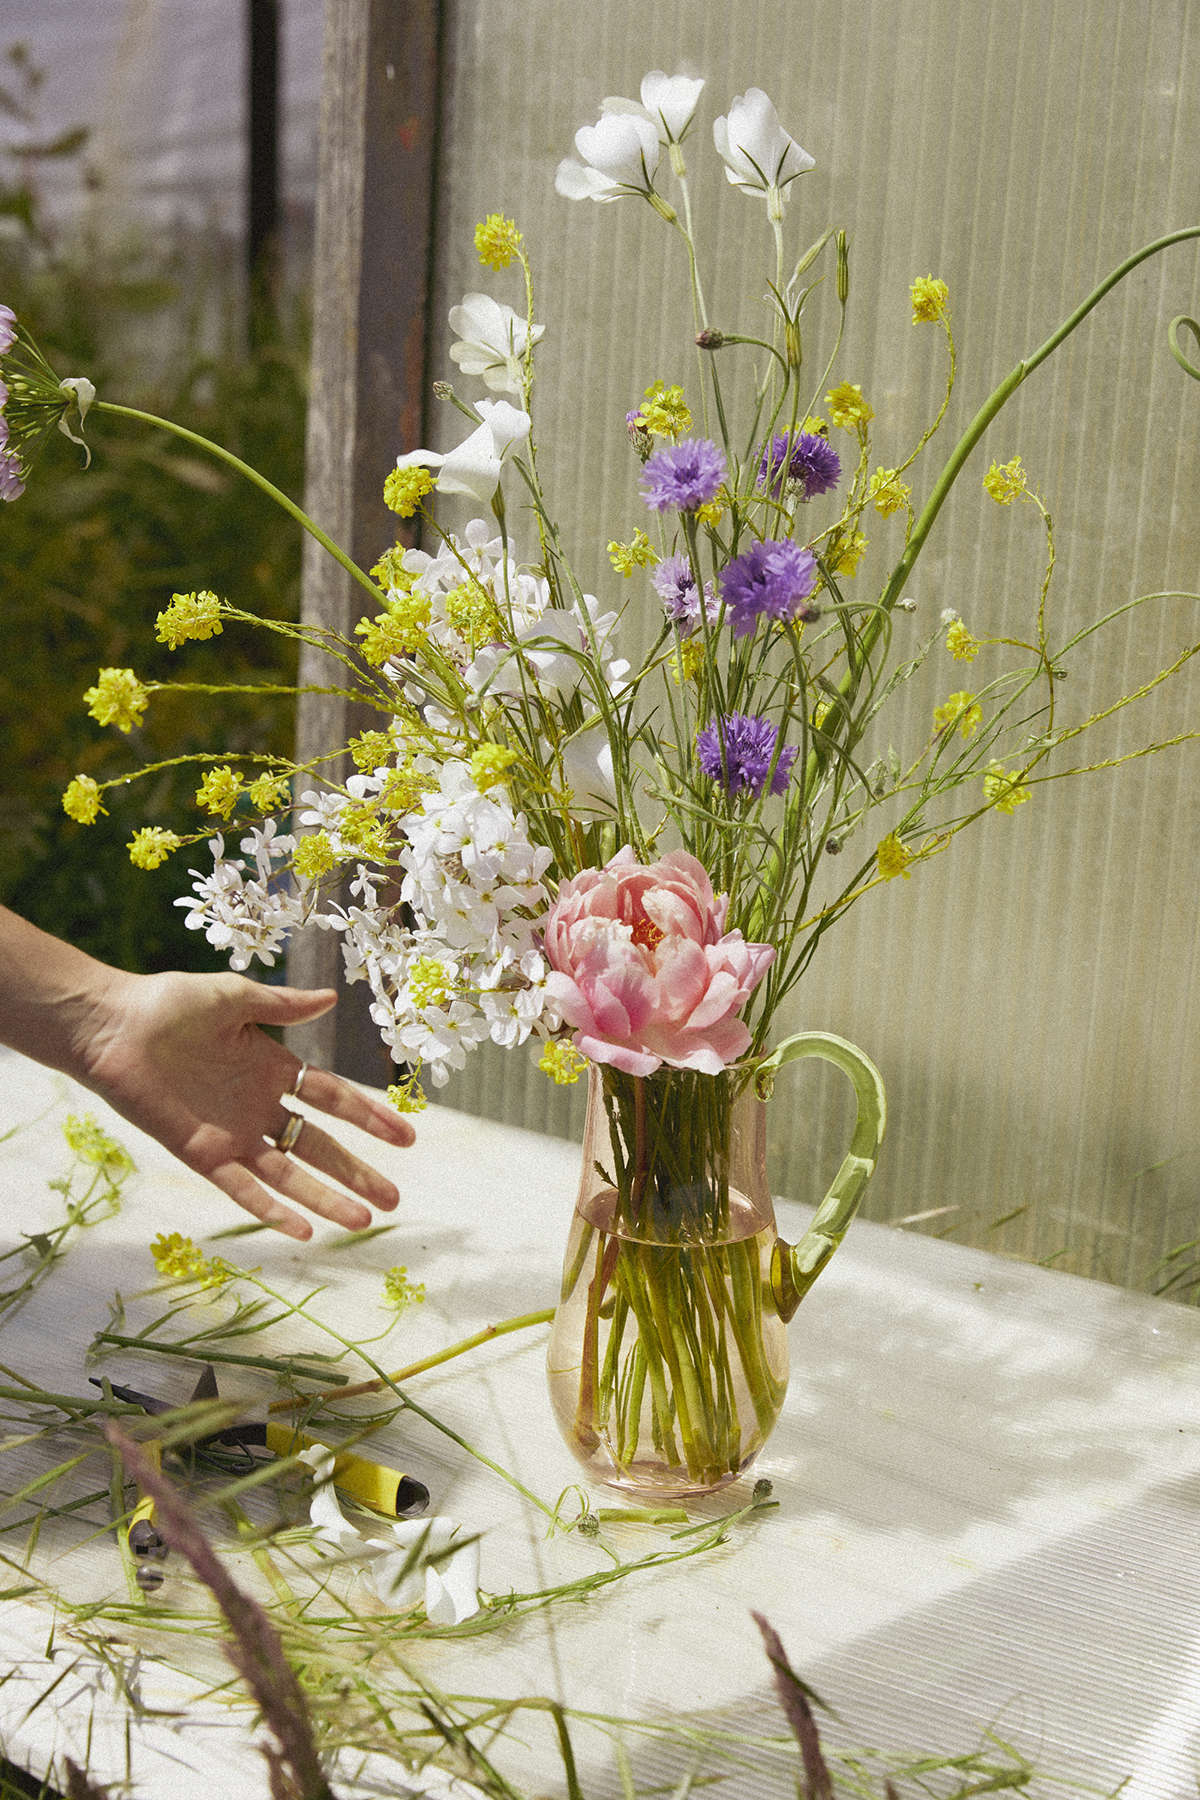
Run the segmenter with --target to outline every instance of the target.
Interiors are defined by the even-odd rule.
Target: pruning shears
[[[268,1419],[241,1422],[197,1437],[185,1446],[192,1457],[228,1468],[230,1453],[252,1461],[258,1449],[283,1458],[316,1448],[333,1457],[332,1480],[335,1488],[374,1511],[392,1518],[410,1518],[426,1510],[430,1498],[427,1486],[413,1476],[347,1451],[340,1452],[289,1424]],[[154,1497],[143,1494],[131,1514],[126,1537],[135,1561],[139,1586],[148,1591],[161,1585],[164,1573],[158,1565],[167,1558],[167,1546],[156,1528]],[[136,1405],[153,1417],[176,1409],[177,1404],[137,1390],[91,1377],[92,1385],[107,1389],[120,1402]],[[206,1365],[187,1403],[219,1400],[217,1381],[211,1364]],[[153,1439],[143,1446],[156,1464],[161,1464],[163,1444]]]

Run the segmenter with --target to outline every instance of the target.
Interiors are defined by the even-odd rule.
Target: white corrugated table
[[[859,1223],[792,1326],[794,1374],[783,1419],[756,1472],[770,1476],[779,1507],[717,1551],[470,1643],[426,1645],[425,1673],[464,1692],[553,1694],[578,1707],[774,1728],[779,1724],[751,1607],[774,1621],[795,1667],[841,1715],[843,1740],[941,1752],[970,1749],[989,1726],[1031,1758],[1042,1784],[1064,1779],[1107,1791],[1127,1777],[1126,1800],[1181,1800],[1194,1794],[1200,1715],[1200,1417],[1196,1402],[1200,1318],[1192,1310],[915,1236]],[[380,1353],[391,1368],[492,1321],[552,1302],[578,1162],[575,1147],[435,1108],[419,1120],[419,1145],[384,1159],[403,1187],[402,1207],[391,1235],[342,1251],[326,1227],[306,1249],[261,1233],[235,1251],[289,1291],[327,1282],[321,1306],[347,1329],[379,1330],[381,1269],[402,1262],[429,1293]],[[66,1110],[91,1110],[131,1147],[140,1166],[121,1213],[88,1233],[0,1337],[0,1361],[50,1389],[87,1392],[84,1352],[116,1288],[128,1297],[153,1278],[147,1243],[161,1229],[202,1237],[239,1217],[218,1196],[64,1079],[0,1053],[0,1127],[26,1125],[0,1146],[5,1241],[54,1218],[59,1202],[45,1184],[66,1166],[59,1126]],[[503,1340],[413,1384],[412,1393],[550,1501],[580,1473],[554,1433],[543,1391],[542,1332]],[[41,1708],[27,1709],[76,1653],[62,1623],[47,1667],[48,1608],[23,1600],[0,1613],[9,1681],[0,1686],[0,1722],[8,1756],[38,1769],[90,1729],[92,1774],[114,1780],[125,1770],[125,1712],[84,1660]],[[483,1532],[483,1587],[530,1589],[601,1565],[594,1547],[574,1535],[547,1540],[543,1520],[485,1470],[423,1427],[379,1447],[427,1475],[438,1509]],[[187,1709],[186,1722],[138,1725],[132,1737],[136,1794],[261,1794],[266,1781],[245,1722],[197,1698],[185,1675],[152,1665],[142,1674],[148,1701]],[[111,1540],[61,1558],[51,1573],[64,1592],[124,1591]],[[588,1797],[620,1791],[603,1745],[585,1735],[582,1772]],[[508,1772],[537,1793],[562,1791],[540,1753],[512,1751]],[[794,1793],[782,1761],[741,1778],[738,1795]],[[638,1526],[619,1539],[627,1556],[666,1544],[663,1534]],[[145,1375],[114,1356],[105,1366],[115,1380]],[[744,1481],[708,1512],[748,1497]],[[182,1399],[191,1379],[181,1364],[173,1391]],[[784,1230],[803,1214],[783,1206]]]

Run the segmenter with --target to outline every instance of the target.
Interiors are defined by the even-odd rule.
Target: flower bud
[[[705,328],[695,338],[696,345],[703,350],[716,350],[722,347],[724,343],[724,334],[716,328]]]
[[[844,230],[839,230],[836,235],[836,279],[838,299],[842,306],[846,304],[849,292],[849,276],[848,241]]]
[[[454,392],[451,384],[444,380],[436,380],[432,386],[432,393],[437,400],[453,400]]]
[[[824,845],[824,849],[827,854],[834,855],[840,854],[842,847],[841,841],[835,837],[831,837],[827,838]]]

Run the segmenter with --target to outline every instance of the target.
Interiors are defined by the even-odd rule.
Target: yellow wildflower
[[[969,663],[975,659],[981,646],[979,641],[967,629],[960,618],[955,618],[949,622],[945,641],[947,650],[955,660]]]
[[[205,640],[221,633],[220,600],[216,594],[208,590],[172,594],[170,605],[156,616],[156,637],[174,650],[188,640]]]
[[[498,212],[490,214],[475,227],[474,242],[481,265],[500,271],[505,270],[519,253],[523,242],[523,235],[514,222]]]
[[[414,1072],[402,1082],[390,1085],[386,1090],[387,1100],[402,1114],[424,1111],[427,1104],[427,1098],[416,1077]]]
[[[447,624],[468,644],[491,641],[503,636],[503,629],[494,598],[486,588],[476,581],[465,581],[445,594],[443,603]]]
[[[147,705],[150,691],[136,676],[132,669],[110,667],[99,670],[96,684],[85,691],[83,697],[90,715],[102,725],[115,724],[123,733],[140,724]]]
[[[854,530],[839,539],[832,567],[836,574],[851,577],[855,575],[868,541],[863,533]]]
[[[419,771],[410,757],[390,773],[380,796],[380,803],[394,813],[407,814],[418,807],[422,796],[437,786],[437,779],[433,775]]]
[[[587,1060],[570,1043],[559,1040],[548,1040],[544,1046],[537,1065],[556,1085],[574,1085],[588,1066]]]
[[[356,768],[361,772],[372,772],[388,762],[394,750],[394,743],[389,732],[376,730],[369,730],[349,740],[348,747]]]
[[[361,650],[364,659],[374,667],[380,667],[390,659],[414,653],[424,641],[430,616],[429,600],[421,595],[404,595],[392,602],[387,611],[376,616],[374,620],[361,619],[355,627],[355,633],[363,638]]]
[[[831,422],[839,428],[850,430],[865,426],[874,415],[873,409],[863,395],[860,385],[843,382],[826,394],[825,399],[830,411]]]
[[[636,567],[653,567],[659,559],[646,533],[640,528],[636,528],[632,540],[627,544],[611,540],[606,547],[611,565],[616,572],[626,578],[630,577]]]
[[[160,827],[143,827],[136,832],[126,846],[132,863],[137,867],[147,870],[157,869],[181,843],[182,839],[170,830]]]
[[[974,695],[966,691],[959,691],[949,695],[945,702],[934,709],[933,720],[934,733],[939,734],[956,725],[964,740],[969,739],[982,723],[982,710]]]
[[[334,867],[337,860],[331,841],[325,832],[317,831],[301,836],[293,855],[293,869],[303,880],[315,880]]]
[[[1013,503],[1026,490],[1027,478],[1019,454],[1003,465],[993,461],[983,479],[984,490],[997,504],[1006,505]]]
[[[190,1238],[177,1232],[159,1235],[151,1243],[150,1250],[158,1274],[163,1278],[196,1282],[205,1287],[219,1285],[229,1280],[237,1271],[220,1257],[206,1257]]]
[[[406,1265],[397,1265],[387,1270],[384,1280],[384,1302],[401,1314],[410,1304],[419,1304],[425,1300],[425,1284],[410,1282]]]
[[[910,495],[910,487],[898,478],[897,471],[879,466],[875,471],[869,482],[868,496],[881,516],[888,517],[905,505]]]
[[[118,1179],[132,1172],[135,1166],[129,1153],[99,1125],[91,1114],[81,1116],[69,1115],[63,1121],[62,1130],[65,1141],[74,1154],[83,1160],[95,1165],[112,1179]]]
[[[385,551],[370,571],[372,577],[384,590],[409,592],[415,579],[415,574],[403,567],[403,559],[407,552],[407,546],[398,542]]]
[[[504,781],[508,770],[518,759],[518,753],[511,747],[493,743],[486,743],[477,747],[471,755],[470,766],[472,778],[480,792],[485,792],[496,784]]]
[[[251,803],[256,810],[264,813],[272,811],[286,801],[290,795],[290,781],[287,775],[265,772],[248,785],[247,792]]]
[[[983,784],[985,800],[999,812],[1009,814],[1030,798],[1030,789],[1022,784],[1020,770],[1005,771],[1000,763],[994,761],[988,765]]]
[[[877,845],[876,857],[879,873],[884,880],[890,880],[900,876],[906,879],[911,879],[911,871],[908,866],[913,857],[899,839],[894,831]]]
[[[91,824],[99,814],[106,811],[100,800],[101,789],[98,783],[89,776],[81,774],[72,779],[63,794],[61,804],[67,816],[82,824]]]
[[[243,786],[240,775],[234,772],[228,764],[207,769],[195,794],[196,802],[202,809],[229,819]]]
[[[828,425],[824,419],[816,415],[807,415],[800,428],[802,434],[828,436]]]
[[[367,857],[381,861],[389,860],[391,852],[391,840],[386,826],[378,815],[374,803],[367,803],[361,806],[350,806],[343,811],[339,820],[339,833],[345,844]]]
[[[948,289],[945,282],[929,275],[915,279],[911,284],[910,293],[912,304],[912,324],[942,321],[948,317]]]
[[[408,991],[411,1002],[418,1010],[445,1005],[453,996],[457,984],[454,972],[436,958],[427,955],[415,958],[408,971]]]
[[[385,480],[383,494],[385,504],[400,517],[411,517],[424,497],[435,488],[434,478],[427,469],[417,466],[392,469]]]
[[[632,423],[655,436],[668,438],[676,442],[692,427],[692,416],[684,398],[684,391],[681,385],[675,384],[668,386],[657,379],[644,390],[643,400]]]
[[[671,668],[673,683],[678,686],[697,677],[704,665],[705,650],[702,635],[698,633],[679,641],[671,654]]]
[[[714,528],[719,523],[722,513],[724,503],[719,496],[713,500],[703,503],[694,509],[697,522]]]

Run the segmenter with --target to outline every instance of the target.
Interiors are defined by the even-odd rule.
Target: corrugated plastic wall
[[[686,70],[709,78],[689,159],[715,275],[709,282],[711,316],[727,328],[755,330],[771,255],[762,206],[728,188],[710,150],[710,119],[747,86],[763,85],[818,167],[794,189],[785,225],[796,251],[834,222],[851,232],[853,288],[841,374],[861,382],[876,409],[876,460],[895,463],[937,406],[945,373],[937,335],[909,325],[908,281],[930,271],[949,282],[960,354],[960,382],[939,444],[947,449],[995,382],[1048,335],[1102,276],[1141,242],[1200,219],[1200,7],[1185,0],[962,4],[962,0],[811,0],[805,7],[664,0],[654,7],[461,3],[448,7],[450,73],[444,146],[439,316],[471,287],[520,303],[511,278],[480,271],[471,246],[475,220],[499,208],[520,220],[538,272],[537,317],[548,325],[534,404],[543,478],[586,587],[613,589],[603,545],[642,520],[622,416],[655,375],[696,385],[682,243],[643,203],[571,204],[553,193],[554,168],[606,93],[634,94],[646,69]],[[927,1228],[1121,1283],[1151,1285],[1165,1249],[1200,1234],[1200,969],[1195,946],[1200,749],[1193,745],[1112,772],[1045,786],[1010,818],[990,815],[913,878],[873,892],[825,941],[787,1022],[836,1029],[871,1051],[887,1077],[893,1122],[868,1209],[884,1220],[947,1207]],[[1059,556],[1051,613],[1058,637],[1140,591],[1200,587],[1200,392],[1167,355],[1170,316],[1200,310],[1200,254],[1186,245],[1138,270],[1035,377],[991,427],[939,520],[913,582],[913,640],[951,605],[982,635],[1029,635],[1044,555],[1032,507],[996,508],[979,488],[988,460],[1020,454],[1054,515]],[[1197,632],[1196,600],[1159,601],[1117,626],[1061,692],[1065,715],[1079,718],[1140,683]],[[772,1113],[776,1189],[814,1199],[841,1152],[848,1121],[836,1080],[806,1066]],[[483,1054],[442,1096],[454,1104],[565,1135],[577,1128],[578,1110],[518,1053]],[[1088,762],[1200,724],[1200,686],[1195,671],[1089,740]],[[932,703],[966,676],[945,658],[911,686],[888,725],[899,747],[924,739]],[[880,521],[858,586],[880,581],[897,535]],[[819,372],[833,314],[817,297],[806,339]],[[941,460],[934,452],[915,488],[925,493]]]

